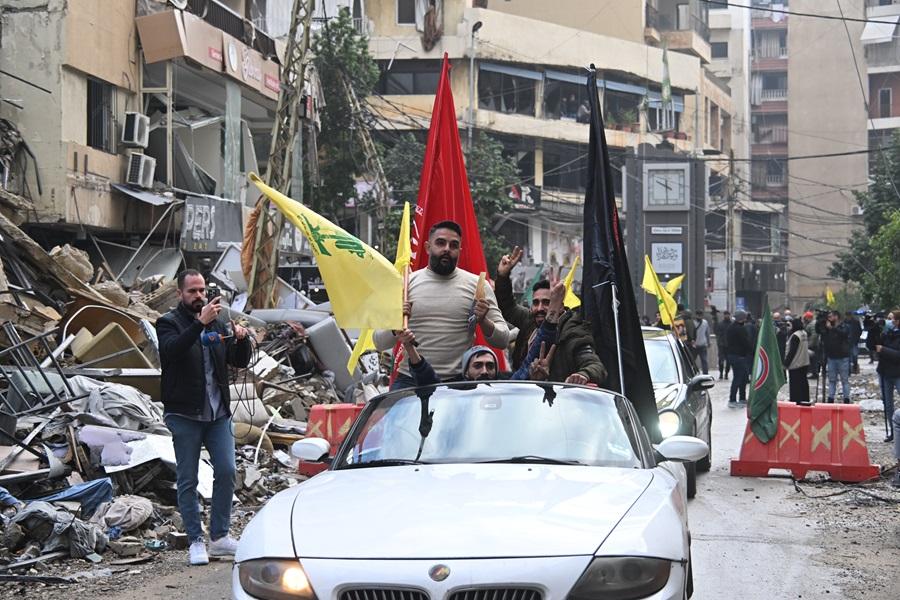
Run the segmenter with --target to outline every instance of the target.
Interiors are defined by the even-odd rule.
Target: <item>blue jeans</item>
[[[732,369],[732,377],[729,401],[734,404],[739,398],[740,402],[746,402],[746,386],[748,382],[751,367],[750,358],[732,354],[728,354],[728,363]]]
[[[894,429],[893,425],[899,417],[895,414],[894,391],[900,392],[900,377],[882,377],[881,380],[885,415],[888,417],[887,421],[891,424],[890,435],[894,435]]]
[[[703,374],[708,374],[708,347],[695,347],[694,350],[696,355],[699,359],[700,363],[700,367]]]
[[[900,435],[894,435],[894,457],[900,463]],[[900,429],[900,409],[898,409],[893,412],[892,419],[893,430],[897,431],[896,430]]]
[[[177,497],[179,508],[189,540],[193,542],[203,539],[197,490],[201,448],[205,446],[209,453],[214,472],[214,477],[210,521],[210,536],[213,540],[225,537],[229,531],[235,476],[234,436],[230,417],[225,417],[209,422],[194,420],[172,414],[165,416],[165,422],[172,434],[176,461]]]
[[[850,360],[849,356],[844,358],[827,358],[827,365],[828,389],[828,401],[833,402],[835,397],[836,387],[838,377],[840,377],[842,387],[843,399],[849,402],[850,395],[849,378]]]

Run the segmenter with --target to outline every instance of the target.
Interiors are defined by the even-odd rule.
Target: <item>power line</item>
[[[826,15],[817,13],[811,13],[792,11],[784,9],[769,8],[760,6],[753,6],[744,4],[740,4],[724,0],[700,0],[705,3],[725,7],[734,7],[765,12],[803,17],[817,18],[825,20],[832,20],[848,22],[869,23],[874,23],[890,25],[896,25],[896,22],[871,19],[849,17],[841,16]]]

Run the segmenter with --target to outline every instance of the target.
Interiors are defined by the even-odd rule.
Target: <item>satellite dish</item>
[[[188,0],[169,0],[169,4],[170,4],[176,8],[182,10],[186,9],[188,4]]]

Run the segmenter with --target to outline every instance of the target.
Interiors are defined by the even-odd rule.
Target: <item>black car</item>
[[[661,433],[664,438],[674,435],[694,436],[706,442],[710,448],[710,454],[696,463],[685,463],[687,474],[687,494],[690,499],[696,495],[696,471],[707,472],[711,468],[711,445],[712,406],[707,390],[715,385],[715,377],[698,373],[683,343],[670,331],[652,327],[641,327],[659,415]]]

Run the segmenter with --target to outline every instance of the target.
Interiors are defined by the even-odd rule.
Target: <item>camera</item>
[[[220,287],[214,283],[210,283],[207,287],[207,301],[210,302],[214,299],[221,296],[222,291]]]

